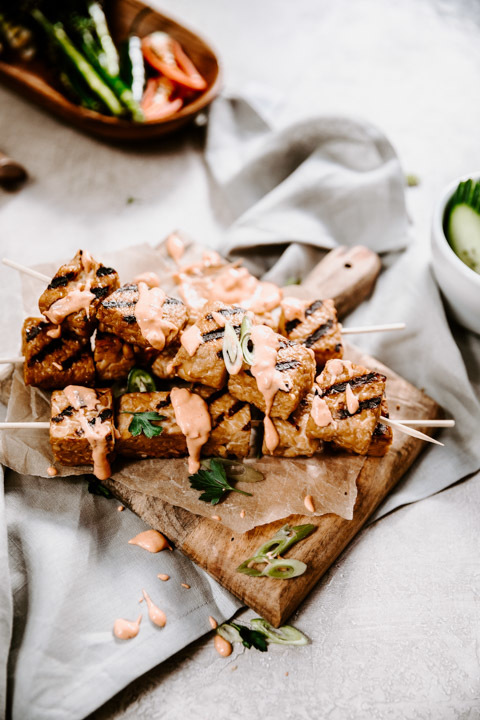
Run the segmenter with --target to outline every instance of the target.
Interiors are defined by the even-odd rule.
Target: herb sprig
[[[154,422],[165,420],[166,418],[155,411],[137,412],[129,412],[125,411],[121,414],[129,414],[133,416],[128,429],[132,436],[137,436],[143,433],[148,438],[152,438],[159,435],[163,432],[163,426],[151,424]]]
[[[224,467],[219,461],[212,458],[210,461],[210,468],[202,467],[196,473],[189,476],[190,485],[194,489],[203,491],[199,498],[201,501],[210,502],[212,506],[218,504],[226,492],[233,491],[246,496],[252,496],[252,494],[238,489],[229,484]]]

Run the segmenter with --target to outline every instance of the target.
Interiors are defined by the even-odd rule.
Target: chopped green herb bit
[[[405,177],[406,185],[409,187],[416,187],[421,184],[420,183],[420,178],[415,174],[407,174]]]
[[[153,422],[158,422],[166,419],[166,417],[161,415],[155,411],[139,412],[129,412],[125,411],[121,414],[129,414],[133,416],[128,429],[133,436],[137,436],[143,433],[146,437],[151,438],[160,435],[163,431],[163,427],[159,425],[154,425]]]
[[[110,499],[114,497],[110,490],[103,485],[102,483],[95,479],[90,479],[88,482],[88,492],[91,494],[101,496]]]
[[[132,368],[128,376],[127,383],[128,393],[137,392],[156,392],[156,385],[154,377],[147,371],[141,368]]]
[[[209,502],[213,505],[218,504],[226,492],[233,491],[248,496],[252,496],[252,494],[238,489],[229,484],[224,467],[217,459],[211,458],[208,469],[204,466],[199,469],[197,473],[189,476],[190,485],[194,489],[203,491],[199,498],[201,501]]]
[[[261,618],[255,618],[250,621],[253,628],[234,622],[224,623],[217,628],[217,633],[223,638],[230,643],[241,642],[245,647],[249,649],[253,647],[262,652],[267,651],[270,643],[286,645],[295,645],[300,646],[307,645],[309,641],[305,635],[292,626],[286,625],[279,628],[275,628],[267,621]]]

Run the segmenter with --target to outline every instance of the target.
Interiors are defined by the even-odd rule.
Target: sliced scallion
[[[303,646],[308,644],[309,642],[308,638],[302,633],[291,625],[285,625],[279,628],[275,628],[267,621],[261,618],[253,618],[250,622],[253,627],[258,631],[264,634],[267,638],[269,643]]]
[[[225,323],[222,353],[226,368],[229,374],[237,374],[243,366],[243,355],[241,349],[239,340],[233,326],[227,320]]]

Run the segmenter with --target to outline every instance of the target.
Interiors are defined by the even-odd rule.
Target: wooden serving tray
[[[105,8],[113,38],[117,44],[125,39],[133,26],[137,35],[142,37],[156,30],[163,30],[178,40],[207,82],[207,88],[195,99],[170,118],[152,122],[136,123],[101,114],[73,104],[57,89],[53,74],[41,59],[30,62],[0,62],[0,79],[23,96],[70,124],[90,134],[113,141],[141,141],[154,139],[178,129],[194,119],[198,113],[211,103],[220,91],[220,65],[215,52],[206,41],[179,23],[137,0],[107,0]]]
[[[307,516],[293,516],[274,523],[260,526],[244,534],[236,534],[216,521],[201,517],[151,496],[134,491],[113,480],[103,481],[114,495],[152,527],[164,533],[182,552],[193,560],[248,606],[277,627],[284,622],[363,526],[381,502],[412,464],[424,446],[424,442],[394,431],[394,443],[384,458],[366,458],[357,482],[358,492],[353,519],[349,521],[332,514],[317,517]],[[291,294],[318,297],[333,297],[342,315],[350,311],[368,296],[372,289],[380,268],[378,256],[362,246],[349,249],[339,248],[327,254],[300,286],[284,288]],[[309,565],[304,575],[290,580],[250,577],[235,571],[241,562],[248,558],[287,521],[292,524],[313,523],[318,527],[314,533],[291,549],[286,555],[303,561]],[[378,370],[387,376],[387,396],[391,417],[437,418],[441,413],[439,406],[422,392],[376,360],[349,346],[347,357],[358,363]],[[221,513],[221,504],[211,514]]]

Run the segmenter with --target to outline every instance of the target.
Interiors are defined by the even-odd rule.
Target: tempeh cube
[[[323,366],[330,359],[343,357],[343,349],[340,324],[338,322],[334,301],[330,299],[310,301],[300,300],[296,298],[284,298],[281,303],[283,312],[281,327],[281,333],[291,340],[294,340],[303,344],[314,351],[317,364]]]
[[[192,356],[182,344],[173,362],[177,375],[185,380],[204,384],[218,389],[224,386],[227,380],[227,372],[222,354],[224,333],[224,321],[230,322],[238,335],[245,311],[237,306],[227,306],[217,301],[206,306],[197,322],[188,329],[187,333],[198,332],[198,345],[191,348]]]
[[[88,393],[94,393],[95,400],[94,407],[84,406],[79,409],[74,408],[67,397],[63,389],[52,392],[51,403],[50,439],[55,460],[66,466],[86,465],[94,464],[94,458],[92,454],[92,447],[82,424],[82,419],[92,426],[96,423],[101,424],[105,434],[105,448],[107,456],[111,457],[114,451],[115,437],[115,430],[113,410],[113,398],[110,389],[100,389],[78,388]]]
[[[302,345],[287,340],[279,335],[279,343],[276,370],[282,373],[289,390],[278,390],[275,395],[270,415],[286,420],[294,411],[302,399],[311,390],[315,372],[315,361],[312,352]],[[256,379],[248,368],[240,371],[237,375],[230,375],[228,385],[229,392],[235,397],[250,403],[254,405],[264,413],[266,408],[264,397],[258,388]]]
[[[281,457],[293,457],[304,456],[311,457],[318,449],[321,442],[317,439],[313,438],[308,435],[306,430],[311,408],[312,394],[310,393],[304,397],[295,411],[286,419],[276,418],[272,418],[273,423],[279,437],[279,443],[272,454],[270,453],[264,439],[262,451],[265,455],[271,454]]]
[[[173,361],[179,349],[180,345],[176,342],[172,343],[162,351],[156,355],[151,368],[152,372],[161,379],[166,380],[173,379],[175,376],[175,369],[173,365]]]
[[[97,313],[100,330],[118,336],[127,342],[145,348],[150,347],[151,344],[143,335],[135,314],[135,308],[139,298],[138,284],[132,283],[119,288],[102,302]],[[166,335],[166,347],[175,340],[187,322],[187,309],[181,300],[167,296],[162,306],[162,318],[173,325]]]
[[[368,456],[380,457],[386,455],[392,444],[393,438],[393,432],[391,427],[380,420],[375,427],[370,445],[369,445],[367,453]],[[389,418],[389,415],[387,402],[384,396],[381,405],[381,416]]]
[[[337,446],[359,454],[366,454],[370,445],[374,431],[380,416],[382,399],[385,391],[385,376],[350,362],[336,359],[328,361],[323,371],[316,380],[311,414],[307,426],[307,431],[311,436],[327,441],[333,441]]]
[[[22,352],[24,359],[23,371],[25,384],[45,389],[58,389],[70,384],[81,385],[93,385],[95,378],[95,372],[92,354],[89,343],[79,337],[72,334],[65,330],[58,337],[58,327],[40,318],[29,317],[24,322],[22,330]]]
[[[195,384],[193,391],[201,396],[207,403],[212,423],[212,428],[209,439],[202,449],[202,455],[239,458],[244,458],[248,456],[250,447],[251,427],[251,414],[249,404],[238,400],[228,393],[226,388],[219,390]]]
[[[97,331],[95,339],[94,360],[97,377],[101,382],[105,382],[121,380],[127,378],[129,371],[135,366],[135,356],[133,348],[130,344],[125,342],[120,338],[114,335]]]
[[[118,274],[114,269],[106,267],[92,258],[86,251],[79,250],[71,261],[61,266],[39,299],[39,309],[50,321],[62,324],[62,329],[66,329],[83,338],[90,338],[96,326],[96,313],[101,301],[119,286]]]
[[[120,399],[117,423],[117,429],[119,434],[116,445],[118,453],[125,456],[145,458],[150,457],[166,458],[171,457],[184,457],[187,453],[186,439],[176,421],[173,407],[170,398],[170,392],[154,392],[144,393],[138,392],[124,394]],[[142,432],[138,435],[133,435],[129,429],[135,413],[152,412],[157,412],[164,420],[152,423],[163,428],[161,434],[150,438]]]

